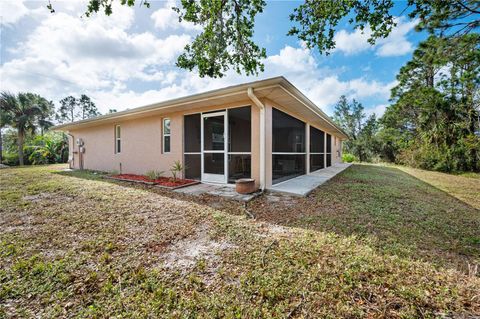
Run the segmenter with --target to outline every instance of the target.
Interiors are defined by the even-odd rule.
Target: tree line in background
[[[60,124],[84,119],[100,115],[96,106],[87,95],[82,95],[78,98],[69,96],[60,101],[60,107],[56,110],[53,101],[49,101],[37,94],[29,93],[23,93],[13,94],[9,92],[1,92],[0,97],[0,162],[9,165],[64,163],[68,161],[68,139],[65,133],[49,131],[55,122]],[[112,109],[108,113],[117,112]]]
[[[397,78],[398,84],[391,91],[391,105],[387,107],[383,116],[377,120],[375,115],[367,117],[362,105],[356,101],[349,102],[343,96],[336,105],[334,118],[350,137],[345,143],[344,151],[353,155],[360,161],[386,161],[421,168],[448,172],[465,171],[480,171],[480,49],[480,35],[473,33],[464,35],[445,38],[432,35],[420,44],[407,64],[401,68]]]
[[[477,32],[480,25],[480,2],[475,0],[440,1],[409,0],[404,3],[404,11],[410,19],[419,19],[415,30],[428,32],[430,37],[415,50],[412,60],[401,69],[397,77],[399,83],[392,91],[391,104],[379,120],[374,116],[367,117],[361,104],[342,97],[335,108],[335,119],[351,137],[345,144],[345,151],[352,153],[359,161],[371,161],[377,159],[429,169],[445,171],[479,171],[480,136],[479,101],[479,36]],[[178,15],[180,21],[191,22],[202,29],[177,59],[177,67],[189,70],[196,70],[201,77],[223,77],[229,69],[249,75],[255,75],[264,70],[263,60],[266,56],[266,50],[255,43],[253,39],[256,15],[264,10],[267,3],[262,0],[192,1],[182,0],[178,6],[172,8]],[[345,20],[355,30],[368,31],[370,45],[391,34],[398,22],[393,13],[395,4],[393,0],[375,0],[351,1],[326,0],[322,1],[304,1],[290,15],[292,26],[288,34],[297,37],[306,44],[309,49],[317,48],[321,54],[327,54],[335,48],[335,35]],[[37,129],[44,130],[50,119],[42,109],[54,105],[26,92],[17,96],[2,95],[1,127],[8,126],[16,130],[19,158],[19,163],[23,163],[23,144],[29,137],[34,137]],[[71,121],[96,115],[96,109],[89,99],[68,97],[62,100],[57,121]],[[85,13],[87,17],[96,12],[102,11],[107,15],[112,14],[112,0],[89,0]],[[122,5],[134,6],[136,0],[120,1]],[[47,8],[53,13],[55,8],[48,2]],[[149,1],[141,0],[141,4],[149,7]]]

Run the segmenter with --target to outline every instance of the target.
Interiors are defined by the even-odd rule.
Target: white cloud
[[[314,102],[319,106],[326,109],[336,103],[341,95],[359,99],[373,97],[381,99],[387,99],[394,84],[368,80],[364,78],[359,78],[343,81],[339,78],[339,74],[334,70],[323,68],[317,64],[310,50],[301,44],[300,48],[294,48],[290,46],[286,46],[280,51],[278,55],[269,56],[265,62],[265,76],[284,75],[297,86]]]
[[[345,30],[341,30],[335,34],[334,40],[336,44],[335,51],[337,50],[342,52],[346,55],[351,55],[359,53],[372,48],[372,47],[367,41],[371,34],[370,28],[367,28],[363,31],[358,29],[351,33]]]
[[[380,39],[378,42],[378,49],[375,53],[379,56],[385,57],[390,56],[401,56],[405,54],[409,53],[413,51],[413,47],[412,43],[408,41],[407,37],[408,33],[412,31],[418,23],[418,20],[411,21],[407,21],[407,23],[403,17],[401,18],[396,18],[397,25],[392,31],[390,35],[385,39]]]
[[[369,50],[376,50],[376,55],[384,57],[393,56],[401,56],[413,51],[413,47],[412,43],[408,41],[407,36],[414,28],[418,24],[418,20],[410,21],[406,21],[404,17],[394,19],[397,24],[387,38],[377,40],[374,46],[370,45],[367,40],[371,35],[371,30],[368,26],[362,31],[358,29],[352,32],[341,30],[335,34],[334,40],[336,43],[336,47],[334,51],[338,51],[342,52],[346,55],[354,55]]]
[[[160,30],[171,30],[182,29],[190,31],[199,31],[203,28],[190,22],[183,21],[179,22],[178,14],[171,8],[175,6],[175,1],[167,1],[163,7],[159,9],[152,13],[151,18],[153,21],[156,28]]]
[[[394,86],[396,82],[393,82],[384,84],[374,80],[372,81],[367,81],[362,78],[357,78],[349,81],[349,89],[355,93],[355,97],[360,98],[373,96],[377,96],[381,97],[386,98],[390,95],[390,91]]]
[[[274,55],[267,58],[266,63],[273,66],[277,67],[281,67],[283,70],[291,72],[302,72],[317,68],[315,60],[310,51],[306,46],[302,43],[300,48],[294,48],[290,46],[286,46],[282,49],[280,51],[278,55]]]
[[[191,39],[192,33],[184,27],[177,28],[178,22],[173,23],[172,16],[165,11],[154,11],[149,21],[156,24],[159,29],[176,29],[178,33],[162,36],[138,28],[135,9],[124,6],[115,7],[111,17],[100,15],[89,18],[80,18],[82,6],[77,9],[59,10],[54,14],[49,14],[39,21],[33,29],[28,31],[26,39],[11,51],[15,58],[3,63],[0,69],[1,89],[15,91],[32,91],[43,95],[47,98],[57,101],[68,95],[87,94],[95,101],[101,112],[106,112],[110,108],[121,110],[253,80],[282,75],[291,81],[313,101],[324,110],[328,112],[342,94],[358,99],[371,98],[384,99],[388,96],[391,84],[360,78],[348,80],[340,79],[341,71],[323,67],[315,58],[312,52],[302,43],[297,46],[286,45],[276,54],[268,56],[265,60],[265,72],[256,77],[246,77],[229,70],[226,77],[220,79],[200,78],[196,72],[189,72],[175,67],[175,61],[177,56]],[[157,23],[162,15],[167,18],[164,25]],[[161,10],[172,5],[167,3]]]
[[[123,6],[114,7],[114,13],[110,18],[100,15],[90,18],[80,18],[75,14],[57,13],[46,17],[28,36],[25,42],[19,44],[14,53],[20,57],[4,63],[0,70],[2,81],[2,89],[16,91],[33,89],[37,92],[50,96],[54,95],[58,99],[59,95],[76,94],[116,88],[117,91],[122,87],[119,83],[131,80],[144,81],[156,81],[163,80],[163,71],[158,66],[173,65],[176,57],[190,40],[190,36],[185,34],[175,35],[159,38],[148,32],[134,33],[129,30],[135,18],[133,9]]]
[[[22,18],[27,15],[29,9],[25,6],[23,1],[19,0],[0,0],[1,23],[5,25],[11,25],[16,23]]]
[[[377,119],[381,117],[385,112],[385,111],[388,106],[388,104],[380,104],[369,108],[365,108],[365,112],[367,116],[373,115],[374,113]]]

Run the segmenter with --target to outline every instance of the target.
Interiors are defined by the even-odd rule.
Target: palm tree
[[[39,114],[38,121],[38,127],[39,125],[41,131],[41,135],[51,127],[54,125],[50,118],[52,118],[54,114],[54,110],[55,110],[53,101],[48,101],[45,99],[37,95],[37,104],[39,108],[40,108],[42,112],[40,116]]]
[[[12,119],[9,113],[4,110],[3,105],[0,109],[0,163],[2,163],[3,159],[3,142],[2,129],[7,126],[11,124]]]
[[[45,106],[48,101],[38,95],[30,93],[19,93],[16,97],[14,94],[7,92],[2,92],[0,95],[0,104],[2,113],[6,113],[11,120],[9,124],[14,128],[16,128],[18,137],[17,141],[18,145],[19,164],[23,166],[24,160],[23,147],[26,133],[29,131],[33,134],[35,133],[36,126],[39,125],[39,121],[47,120],[48,116],[48,107]]]

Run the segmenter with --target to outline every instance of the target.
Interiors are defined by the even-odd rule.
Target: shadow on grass
[[[345,236],[355,235],[385,253],[429,261],[441,266],[454,267],[466,272],[469,264],[480,264],[480,210],[427,183],[393,167],[385,167],[373,165],[354,165],[318,188],[307,198],[287,198],[283,200],[270,195],[257,199],[249,205],[250,209],[259,219],[281,225],[335,233]]]

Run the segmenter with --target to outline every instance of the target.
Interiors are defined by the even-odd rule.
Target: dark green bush
[[[16,153],[5,152],[3,153],[2,164],[3,164],[11,166],[15,166],[19,164],[18,154]]]

